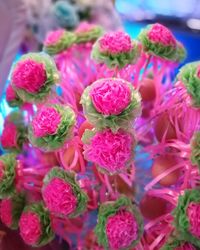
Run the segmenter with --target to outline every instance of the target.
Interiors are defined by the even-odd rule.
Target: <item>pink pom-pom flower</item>
[[[51,223],[50,219],[49,214],[45,208],[44,207],[42,203],[33,203],[32,205],[26,206],[20,218],[19,223],[19,228],[20,234],[25,243],[29,245],[37,247],[42,246],[47,244],[54,238],[54,234],[51,228]]]
[[[3,130],[1,137],[1,143],[3,148],[8,149],[16,148],[18,147],[17,142],[18,133],[17,126],[13,123],[9,122],[11,123],[6,123]]]
[[[1,144],[3,148],[3,149],[11,151],[20,151],[22,148],[26,140],[26,128],[23,123],[23,121],[22,120],[21,124],[15,121],[4,120],[7,122],[5,122],[1,137]],[[20,122],[19,120],[18,122]],[[14,123],[16,122],[16,124]]]
[[[42,195],[46,206],[51,213],[57,216],[62,217],[75,217],[84,212],[86,208],[87,202],[87,196],[81,189],[78,184],[75,180],[73,174],[69,173],[62,169],[57,167],[55,167],[49,171],[45,177],[43,181],[44,184],[42,190]]]
[[[130,36],[122,31],[117,31],[115,32],[111,32],[106,34],[101,38],[99,40],[100,48],[100,52],[105,53],[114,54],[127,53],[131,51],[133,47],[133,45]]]
[[[137,244],[141,237],[143,233],[143,222],[142,217],[136,205],[132,204],[131,200],[124,196],[121,196],[117,201],[111,201],[101,204],[98,215],[98,221],[95,230],[97,237],[99,245],[104,246],[105,249],[117,249],[115,250],[124,249],[130,249],[134,248]]]
[[[19,62],[18,63],[15,68],[12,75],[12,83],[13,81],[15,87],[26,91],[33,94],[37,93],[45,83],[47,79],[45,67],[46,66],[42,63],[36,62],[35,60],[31,59],[26,59]]]
[[[78,33],[87,32],[96,27],[96,25],[88,23],[89,22],[83,21],[85,22],[81,22],[77,28],[76,27],[75,33]]]
[[[18,61],[13,69],[11,77],[11,83],[18,96],[25,102],[32,103],[45,101],[44,100],[50,95],[52,87],[59,79],[58,71],[54,62],[51,57],[46,54],[38,53],[29,53],[22,56],[20,60]]]
[[[8,227],[12,229],[17,229],[20,217],[25,205],[25,197],[23,194],[19,193],[14,193],[11,197],[5,198],[1,201],[0,206],[0,216],[2,223],[3,223]]]
[[[10,84],[9,84],[6,90],[6,100],[9,106],[12,107],[17,107],[21,106],[23,102],[17,94],[15,90],[14,90],[12,85]]]
[[[6,90],[6,101],[9,102],[15,100],[17,97],[16,93],[11,85],[9,85]]]
[[[113,80],[109,79],[107,81],[103,81],[96,84],[94,86],[90,92],[92,102],[97,111],[103,114],[104,115],[118,115],[124,110],[125,110],[130,103],[131,101],[131,91],[129,87],[123,82],[118,79]]]
[[[176,40],[170,30],[166,27],[158,23],[157,23],[153,25],[152,26],[148,32],[148,37],[151,41],[155,43],[159,43],[165,46],[171,46],[176,47]]]
[[[53,178],[45,187],[43,190],[43,198],[46,205],[51,213],[57,214],[61,215],[66,216],[72,213],[76,210],[77,204],[77,198],[74,194],[71,185],[63,180],[59,178]]]
[[[20,234],[25,243],[29,245],[35,245],[39,240],[42,234],[42,229],[39,216],[36,213],[32,212],[24,212],[21,217],[20,220],[19,224],[20,230]]]
[[[2,222],[8,227],[10,227],[12,224],[12,200],[9,198],[2,200],[0,206],[0,217]]]
[[[39,137],[55,134],[57,130],[61,120],[61,116],[57,110],[56,112],[56,109],[52,107],[43,107],[36,115],[34,119],[33,120],[32,124],[34,135],[34,136]]]
[[[193,203],[190,203],[187,209],[187,213],[190,225],[190,230],[191,234],[200,239],[200,203],[196,203],[192,202]]]
[[[138,227],[137,222],[135,218],[131,212],[125,210],[121,210],[116,214],[109,217],[107,221],[106,228],[106,232],[110,248],[113,249],[122,249],[127,247],[132,244],[131,243],[137,239],[138,235]]]
[[[65,30],[64,29],[60,29],[58,30],[49,32],[48,35],[45,40],[44,43],[45,46],[56,45],[63,36],[65,32]]]
[[[84,147],[84,154],[87,160],[94,162],[98,165],[99,169],[104,170],[108,173],[112,174],[120,172],[123,172],[126,168],[130,166],[133,155],[133,151],[135,143],[134,137],[132,134],[121,129],[114,133],[109,129],[105,129],[105,130],[94,133],[91,132],[91,135],[89,135],[89,139],[86,138],[89,131],[87,129],[83,137],[83,141],[86,143]]]
[[[73,110],[69,106],[65,106],[57,104],[53,105],[43,106],[36,114],[29,128],[29,139],[32,144],[37,147],[44,151],[53,151],[62,147],[66,141],[70,139],[73,133],[73,129],[75,122],[75,114]]]
[[[83,106],[83,110],[85,115],[89,122],[99,129],[102,129],[108,127],[115,131],[121,127],[125,128],[130,126],[135,118],[140,115],[141,107],[141,98],[137,90],[134,89],[130,83],[122,79],[118,78],[103,78],[96,81],[91,85],[86,88],[83,93],[81,99],[81,103]]]
[[[179,196],[178,203],[176,207],[172,213],[174,217],[174,224],[178,233],[179,233],[180,237],[186,241],[186,242],[191,243],[199,248],[200,246],[200,194],[199,189],[185,189],[183,194]]]

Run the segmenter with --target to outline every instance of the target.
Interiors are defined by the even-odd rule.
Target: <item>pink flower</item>
[[[94,162],[111,173],[123,170],[126,166],[127,162],[130,160],[132,153],[132,147],[133,139],[131,135],[122,130],[118,130],[115,134],[110,129],[106,129],[106,130],[99,132],[97,132],[91,140],[91,144],[90,145],[86,145],[86,151],[85,151],[87,159]]]
[[[59,125],[61,121],[61,117],[59,113],[57,112],[55,108],[51,107],[44,107],[40,110],[39,110],[32,122],[33,131],[35,136],[37,137],[41,137],[49,135],[52,135],[56,133]]]
[[[173,35],[170,30],[166,27],[158,23],[157,23],[153,25],[152,26],[148,32],[148,37],[151,41],[155,43],[159,43],[165,46],[171,46],[176,47],[176,41]]]
[[[88,32],[92,30],[92,29],[96,26],[87,22],[81,22],[80,24],[75,31],[77,33]]]
[[[42,230],[39,217],[36,213],[32,212],[24,212],[21,217],[19,223],[20,234],[22,238],[27,244],[32,245],[36,244],[39,240],[42,234]]]
[[[196,237],[200,239],[200,203],[197,203],[191,202],[188,207],[187,209],[187,213],[190,225],[190,233],[194,235]]]
[[[196,250],[195,246],[194,248],[190,243],[185,243],[185,244],[181,246],[174,249],[175,250]]]
[[[9,199],[3,199],[0,206],[0,214],[1,220],[5,225],[9,227],[10,226],[12,225],[12,200],[8,198]]]
[[[47,184],[43,190],[43,198],[45,203],[47,207],[51,213],[55,213],[64,216],[66,216],[74,212],[77,206],[77,199],[73,192],[72,188],[71,188],[70,184],[69,184],[63,180],[55,177]]]
[[[6,90],[6,101],[9,102],[14,100],[17,99],[17,96],[12,86],[10,85],[12,84],[9,84]]]
[[[4,164],[1,160],[0,162],[0,181],[3,179],[4,175]]]
[[[123,110],[127,108],[131,101],[131,93],[130,89],[122,80],[118,79],[108,79],[104,80],[100,80],[92,89],[90,93],[92,100],[92,102],[96,110],[101,113],[105,115],[116,115],[120,114]]]
[[[65,30],[61,29],[58,30],[49,32],[47,35],[47,36],[44,42],[44,45],[47,46],[55,45],[61,38],[64,34]]]
[[[1,137],[1,143],[3,148],[12,148],[17,147],[17,135],[18,133],[16,125],[14,123],[8,122],[10,123],[6,123],[3,130]]]
[[[38,92],[45,83],[47,79],[45,67],[43,63],[40,63],[35,61],[31,59],[25,59],[25,60],[18,62],[13,72],[12,77],[12,84],[14,84],[17,88],[22,89],[30,93],[34,94]]]
[[[127,53],[131,51],[133,47],[131,39],[129,35],[121,31],[117,31],[115,32],[111,32],[104,35],[99,41],[100,46],[100,50],[102,53],[106,53],[107,52],[113,54]]]
[[[131,212],[121,210],[123,211],[120,211],[116,214],[109,217],[107,221],[106,228],[106,232],[110,248],[113,249],[122,249],[129,247],[132,243],[133,241],[137,239],[138,235],[138,227],[137,222],[135,218]]]
[[[197,70],[197,77],[200,78],[200,65]]]

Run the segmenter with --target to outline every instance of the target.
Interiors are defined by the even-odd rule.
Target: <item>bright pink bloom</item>
[[[75,31],[77,33],[87,32],[91,30],[96,26],[87,22],[81,22],[80,24]]]
[[[1,160],[0,162],[0,182],[3,178],[4,174],[4,164]]]
[[[39,240],[42,234],[42,230],[39,217],[36,213],[32,212],[24,212],[21,217],[19,223],[20,234],[22,238],[27,244],[32,245],[36,244]]]
[[[14,100],[18,97],[17,96],[12,86],[10,85],[12,84],[9,84],[6,90],[6,101],[9,102]]]
[[[171,31],[166,27],[158,23],[155,24],[154,23],[148,32],[148,37],[151,41],[155,43],[159,43],[165,46],[171,46],[176,47],[176,41]]]
[[[49,32],[47,35],[47,36],[44,42],[44,45],[47,46],[55,45],[62,37],[65,31],[66,30],[60,29],[58,30]]]
[[[33,131],[35,136],[37,137],[41,137],[49,135],[52,135],[56,133],[58,128],[61,121],[61,115],[57,112],[55,108],[51,107],[44,107],[40,110],[39,110],[32,122]]]
[[[18,62],[17,65],[14,70],[12,76],[12,82],[17,88],[22,89],[30,93],[34,94],[38,92],[45,83],[47,79],[45,67],[43,63],[40,63],[35,61],[31,59],[25,59],[25,60]]]
[[[14,123],[8,122],[10,123],[6,123],[3,130],[1,137],[1,143],[3,148],[12,148],[17,147],[17,135],[18,133],[16,125]]]
[[[3,199],[0,206],[0,214],[1,220],[5,225],[9,227],[10,226],[12,225],[12,200],[8,198],[9,199]]]
[[[194,235],[196,237],[200,239],[200,203],[196,203],[192,202],[193,203],[190,203],[187,209],[187,213],[189,221],[190,227],[189,226],[190,233]]]
[[[43,198],[45,203],[47,207],[51,213],[55,213],[61,215],[66,216],[74,212],[77,206],[77,198],[74,194],[72,188],[68,183],[63,180],[59,178],[55,177],[47,184],[43,190]]]
[[[175,250],[196,250],[195,246],[194,248],[190,243],[185,243],[185,244],[181,246],[174,249]]]
[[[124,82],[119,79],[108,79],[106,80],[102,80],[97,84],[92,89],[90,93],[92,100],[92,102],[96,110],[101,113],[105,115],[116,115],[120,114],[123,110],[127,108],[131,101],[131,93],[130,89]]]
[[[197,77],[200,78],[200,65],[197,70]]]
[[[126,131],[119,130],[115,133],[113,133],[110,129],[106,129],[106,130],[99,132],[97,132],[91,140],[91,144],[86,146],[86,155],[88,159],[89,160],[94,162],[111,173],[123,170],[126,166],[127,163],[131,158],[133,147],[132,148],[133,139],[131,135],[131,134],[124,132]]]
[[[99,41],[100,47],[100,51],[103,53],[109,53],[114,54],[127,53],[131,51],[133,47],[133,45],[131,39],[129,35],[121,31],[116,31],[118,32],[110,32],[104,35]]]
[[[137,239],[138,235],[138,227],[137,222],[135,218],[131,212],[121,210],[123,211],[120,211],[116,214],[109,217],[107,221],[106,228],[106,232],[110,248],[113,249],[120,249],[129,247],[132,243],[133,241]]]

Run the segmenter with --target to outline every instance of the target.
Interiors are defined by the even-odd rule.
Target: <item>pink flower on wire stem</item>
[[[43,198],[46,205],[50,212],[58,214],[64,216],[66,216],[74,212],[77,206],[77,199],[73,192],[72,187],[66,182],[59,178],[54,177],[48,184],[47,184],[43,190]]]
[[[42,234],[42,230],[41,226],[40,219],[36,213],[32,212],[24,212],[21,217],[19,222],[20,234],[22,238],[27,244],[32,245],[37,244]]]
[[[86,148],[85,154],[88,159],[89,160],[94,162],[104,169],[111,173],[121,171],[125,168],[128,161],[130,161],[132,154],[132,150],[133,139],[131,135],[122,130],[118,130],[115,134],[110,129],[106,129],[106,130],[99,132],[96,133],[91,140],[91,144],[87,145]]]
[[[33,131],[35,136],[37,137],[41,137],[49,135],[52,135],[56,133],[59,125],[61,121],[61,115],[57,112],[55,108],[51,107],[44,107],[40,110],[39,110],[32,122]]]
[[[138,235],[138,227],[137,222],[133,215],[133,214],[128,211],[122,211],[124,210],[120,211],[116,214],[108,218],[106,226],[106,232],[109,244],[112,250],[113,249],[123,249],[129,247],[133,241],[137,239]]]
[[[12,86],[10,85],[12,84],[9,84],[6,90],[6,101],[10,102],[11,101],[15,100],[17,97],[17,96]]]
[[[17,128],[15,124],[10,122],[11,123],[6,123],[3,130],[1,137],[1,143],[3,148],[12,148],[17,147],[17,135],[18,133]]]
[[[200,65],[197,69],[197,77],[200,78]]]
[[[47,36],[44,42],[44,45],[47,46],[55,45],[62,37],[65,31],[66,30],[60,29],[58,30],[49,32],[47,35]]]
[[[9,199],[6,199],[2,200],[1,204],[0,205],[0,214],[1,220],[5,225],[9,227],[10,226],[12,225],[12,200],[8,198]]]
[[[151,41],[155,43],[159,43],[165,46],[171,46],[176,47],[176,41],[173,35],[170,30],[166,27],[158,23],[154,24],[153,24],[148,32],[148,37]]]
[[[127,108],[131,101],[131,91],[129,87],[120,80],[118,79],[113,80],[112,78],[112,80],[108,80],[102,81],[96,84],[92,89],[90,93],[92,100],[92,102],[97,111],[105,115],[116,115],[120,114],[123,110]]]
[[[77,33],[87,32],[91,30],[91,29],[95,27],[96,26],[87,22],[81,22],[80,24],[75,31]]]
[[[12,77],[12,84],[18,88],[26,91],[33,94],[37,93],[45,83],[47,79],[45,67],[43,63],[36,62],[35,60],[29,59],[25,59],[25,60],[18,62],[18,63],[13,72]]]
[[[113,54],[127,53],[131,51],[133,47],[133,45],[131,39],[129,35],[121,31],[116,31],[118,32],[111,32],[106,34],[99,40],[100,48],[100,52],[104,53],[107,52]]]
[[[188,220],[189,218],[190,229],[189,229],[191,234],[200,239],[200,203],[197,203],[191,202],[188,207],[187,210]]]

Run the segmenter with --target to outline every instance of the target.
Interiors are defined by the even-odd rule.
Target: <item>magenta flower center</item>
[[[3,200],[2,201],[0,207],[0,214],[1,220],[7,227],[8,225],[8,227],[12,225],[12,203],[11,199],[5,199]]]
[[[121,31],[116,31],[118,32],[111,32],[104,35],[99,41],[100,47],[100,51],[103,53],[118,54],[123,53],[127,53],[131,51],[133,47],[133,45],[131,39],[129,35]]]
[[[197,70],[197,77],[200,78],[200,65]]]
[[[148,37],[151,41],[155,43],[159,43],[165,46],[171,46],[176,47],[176,41],[173,35],[169,29],[162,25],[157,23],[157,24],[152,25],[152,26],[148,33]]]
[[[34,94],[38,92],[44,85],[47,79],[45,67],[43,63],[40,63],[35,61],[31,59],[28,59],[18,62],[17,66],[16,66],[12,75],[12,82],[17,88],[22,89],[30,93]]]
[[[21,217],[19,222],[20,234],[22,238],[27,244],[32,245],[36,244],[39,240],[42,234],[42,230],[39,216],[36,213],[32,212],[24,212]]]
[[[138,227],[137,222],[133,214],[128,211],[122,211],[124,210],[120,211],[116,214],[108,218],[106,226],[106,232],[110,248],[113,249],[120,249],[129,247],[137,238],[138,236]]]
[[[16,125],[14,123],[8,122],[10,123],[6,123],[3,130],[1,137],[1,141],[2,147],[7,148],[12,148],[17,147],[17,134],[18,134]]]
[[[55,108],[51,107],[43,107],[36,115],[32,122],[33,131],[35,136],[37,137],[41,137],[49,135],[52,135],[56,133],[58,129],[59,125],[61,121],[61,115],[57,112]]]
[[[46,205],[50,212],[55,213],[62,216],[66,216],[72,213],[76,210],[77,204],[77,198],[74,194],[72,188],[68,183],[63,180],[59,178],[55,177],[47,184],[43,190],[43,198]]]
[[[77,33],[82,33],[91,31],[95,26],[96,25],[90,24],[87,22],[81,22],[80,24],[75,31]]]
[[[94,162],[96,163],[101,167],[105,169],[110,172],[115,172],[123,170],[125,168],[126,164],[130,159],[132,154],[132,137],[130,134],[120,130],[114,134],[111,130],[107,129],[102,132],[97,132],[93,138],[92,139],[88,149],[86,152],[89,160]]]
[[[189,229],[191,234],[192,234],[196,237],[200,239],[200,203],[196,203],[192,202],[193,203],[190,203],[187,209],[187,213],[190,225],[190,228]]]
[[[12,86],[11,85],[10,83],[6,90],[6,100],[9,102],[14,100],[17,99],[16,93],[15,92]]]
[[[61,39],[64,34],[65,30],[61,29],[58,30],[49,32],[47,35],[46,40],[45,38],[44,45],[47,46],[56,45],[60,39]]]
[[[103,80],[101,81],[93,87],[90,93],[93,105],[97,111],[105,115],[117,115],[127,108],[131,101],[131,92],[129,87],[124,83],[120,80],[117,79],[113,80],[109,79],[111,80]]]

